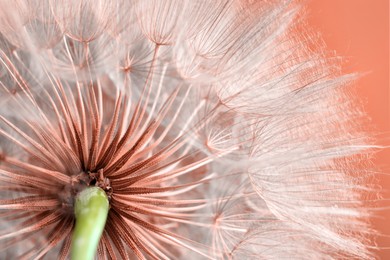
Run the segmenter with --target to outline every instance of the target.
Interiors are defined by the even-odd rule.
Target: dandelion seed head
[[[364,183],[368,171],[358,166],[370,152],[370,142],[361,126],[362,114],[348,93],[348,87],[358,75],[343,75],[340,71],[338,58],[327,53],[317,37],[305,30],[300,6],[293,1],[174,1],[106,1],[18,0],[1,2],[0,19],[0,224],[0,256],[7,258],[68,258],[75,223],[74,202],[78,193],[90,186],[98,186],[106,192],[110,206],[107,222],[98,246],[98,259],[258,259],[329,259],[351,257],[370,258],[369,211],[365,209],[364,193],[371,191]]]

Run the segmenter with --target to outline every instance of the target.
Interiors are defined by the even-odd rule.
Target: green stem
[[[109,209],[109,203],[105,192],[100,187],[89,187],[79,193],[76,198],[74,210],[75,210],[76,223],[72,239],[71,260],[90,260],[94,259],[100,238],[104,229]]]

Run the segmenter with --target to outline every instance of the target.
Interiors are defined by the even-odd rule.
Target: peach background
[[[364,77],[357,83],[357,90],[365,105],[366,111],[372,119],[373,124],[377,132],[382,133],[379,137],[382,145],[390,146],[390,109],[389,64],[389,0],[306,0],[308,10],[309,22],[314,29],[320,31],[329,49],[335,50],[337,54],[346,58],[345,71],[353,71],[370,72]],[[390,209],[380,210],[372,221],[376,229],[385,235],[378,240],[378,245],[382,247],[379,253],[380,259],[390,259]],[[375,162],[384,173],[379,178],[380,183],[384,190],[382,196],[390,200],[390,148],[378,153]],[[390,202],[383,202],[381,206],[390,208]]]

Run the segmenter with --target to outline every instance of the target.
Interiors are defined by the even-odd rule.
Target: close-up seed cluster
[[[341,73],[339,58],[328,52],[317,35],[306,28],[302,6],[295,1],[280,0],[262,1],[227,0],[46,0],[0,1],[0,259],[83,259],[84,243],[98,245],[90,252],[99,259],[366,259],[373,257],[372,231],[368,223],[369,212],[365,201],[371,190],[364,182],[370,175],[367,169],[372,146],[363,126],[364,116],[349,89],[358,75]],[[90,195],[96,190],[103,202]],[[94,212],[105,212],[103,217],[95,217]],[[88,243],[87,235],[93,237],[95,242]]]

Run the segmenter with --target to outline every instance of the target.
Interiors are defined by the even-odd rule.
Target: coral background
[[[345,58],[345,71],[369,72],[357,84],[357,91],[364,104],[366,111],[372,119],[372,123],[375,127],[376,132],[380,133],[377,137],[381,145],[390,146],[390,98],[389,75],[389,0],[307,0],[309,21],[312,27],[321,32],[328,49],[335,50],[337,54]],[[390,259],[390,203],[385,201],[379,206],[383,207],[372,220],[375,228],[383,235],[378,241],[380,259]],[[375,161],[383,173],[378,178],[380,184],[383,188],[382,198],[390,200],[390,149],[388,148],[377,154]]]

